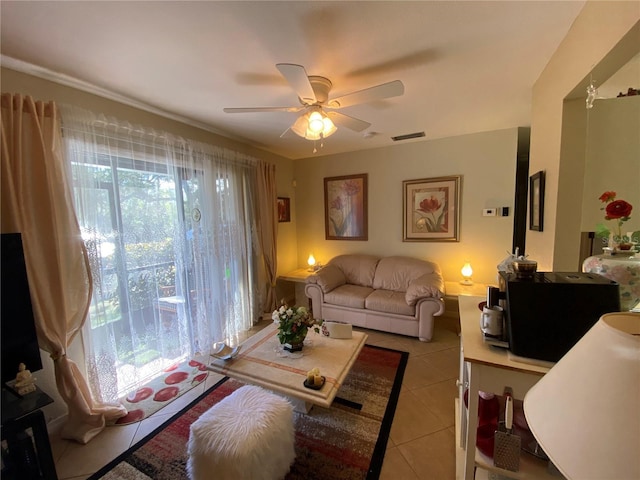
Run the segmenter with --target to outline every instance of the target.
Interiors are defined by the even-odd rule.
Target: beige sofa
[[[430,341],[433,335],[434,317],[444,312],[444,283],[439,266],[435,263],[414,258],[397,256],[380,258],[376,256],[354,254],[335,257],[325,266],[306,280],[305,293],[311,300],[314,317],[328,321],[346,322],[356,326],[417,337],[423,341]]]

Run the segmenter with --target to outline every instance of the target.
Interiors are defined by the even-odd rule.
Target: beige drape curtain
[[[275,291],[277,276],[277,198],[275,165],[262,161],[258,161],[258,177],[257,181],[258,189],[257,204],[266,208],[258,208],[259,220],[259,237],[262,248],[266,273],[268,282],[264,307],[265,312],[270,312],[274,310],[276,306],[276,293]]]
[[[62,158],[59,119],[55,103],[36,102],[29,96],[2,94],[1,139],[2,190],[1,223],[2,232],[21,232],[40,348],[48,352],[53,360],[57,387],[68,408],[68,419],[62,430],[62,437],[86,443],[104,428],[106,420],[125,414],[124,407],[98,404],[93,401],[85,380],[76,364],[67,357],[67,347],[79,332],[85,320],[89,306],[92,284],[87,255],[74,211],[72,194],[66,162]]]

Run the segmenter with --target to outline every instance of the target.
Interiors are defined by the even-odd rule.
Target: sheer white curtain
[[[250,328],[260,309],[255,276],[259,246],[252,241],[252,232],[255,228],[255,200],[252,195],[257,160],[225,150],[63,105],[61,109],[67,158],[72,166],[76,208],[84,239],[90,253],[91,268],[95,286],[88,321],[83,331],[90,383],[95,397],[113,401],[171,365],[198,353],[206,353],[213,341],[235,341],[242,330]]]

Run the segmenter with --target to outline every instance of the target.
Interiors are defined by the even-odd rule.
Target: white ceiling
[[[361,134],[342,128],[326,140],[317,154],[330,154],[391,145],[390,136],[425,131],[425,140],[530,125],[531,88],[585,3],[581,1],[421,1],[327,2],[303,1],[101,2],[33,2],[1,0],[1,48],[3,66],[58,77],[75,86],[164,113],[289,158],[312,157],[313,143],[291,134],[279,137],[296,119],[295,113],[226,114],[223,107],[298,106],[297,97],[276,69],[275,63],[296,63],[305,66],[308,74],[326,76],[334,83],[330,98],[398,79],[405,84],[404,96],[345,108],[339,111],[373,124]]]

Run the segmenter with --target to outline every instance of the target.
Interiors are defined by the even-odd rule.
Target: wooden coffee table
[[[351,339],[334,339],[309,331],[301,357],[283,356],[277,334],[276,324],[271,324],[244,342],[238,355],[230,360],[224,360],[210,356],[206,359],[200,358],[201,362],[206,364],[209,370],[252,384],[257,385],[289,397],[297,410],[308,412],[313,405],[330,407],[341,385],[363,347],[368,335],[354,331]],[[307,372],[316,367],[320,369],[320,374],[327,379],[320,390],[308,389],[303,384],[307,377]]]

